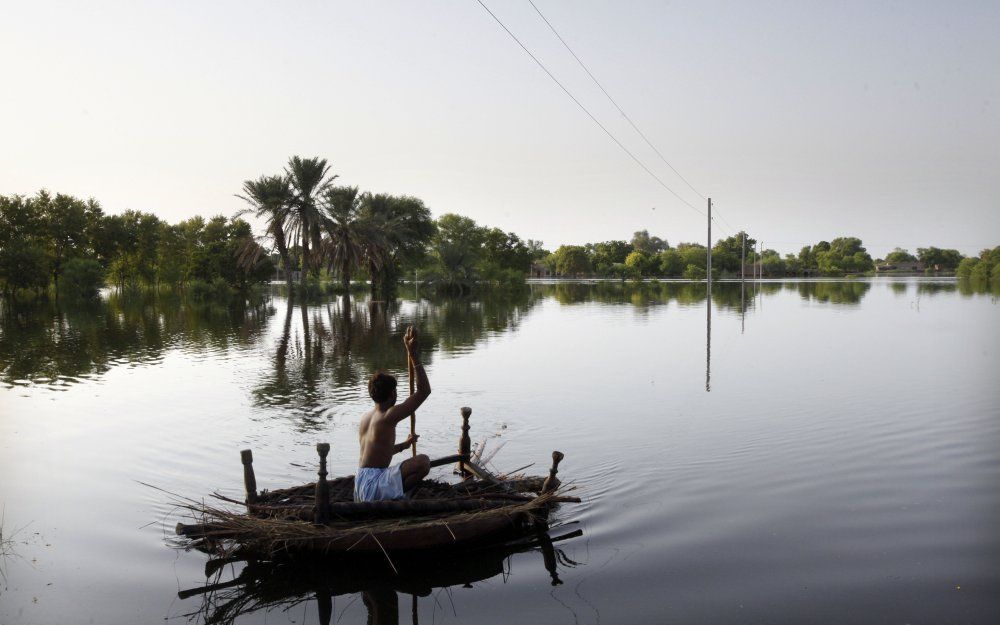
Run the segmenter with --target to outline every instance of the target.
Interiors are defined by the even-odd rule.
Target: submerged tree
[[[257,180],[248,180],[244,182],[242,195],[236,195],[250,205],[236,215],[251,214],[265,222],[265,231],[274,243],[282,263],[290,296],[292,292],[292,266],[289,251],[288,228],[293,198],[288,178],[280,175],[260,176]]]
[[[305,159],[294,155],[289,161],[286,170],[292,191],[292,199],[294,231],[298,233],[299,237],[302,261],[302,271],[300,283],[304,290],[307,283],[308,275],[311,271],[318,271],[318,265],[312,262],[312,250],[319,249],[321,242],[321,229],[322,215],[318,202],[337,175],[331,175],[327,160],[316,157]]]

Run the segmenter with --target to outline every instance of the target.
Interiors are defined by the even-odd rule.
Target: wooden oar
[[[411,397],[415,391],[415,367],[412,358],[408,353],[408,368],[409,390]],[[410,416],[410,432],[412,443],[412,455],[414,458],[417,454],[416,441],[412,439],[416,436],[415,427],[415,411]]]

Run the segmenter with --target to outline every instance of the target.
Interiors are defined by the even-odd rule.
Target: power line
[[[696,194],[704,200],[708,199],[694,187],[664,156],[639,128],[592,73],[587,66],[573,50],[549,21],[538,8],[532,0],[528,0],[531,5],[541,18],[588,75],[631,126],[645,142],[674,173]]]
[[[687,206],[705,217],[705,212],[699,209],[685,199],[672,189],[614,136],[547,68],[507,27],[481,0],[476,0],[480,5],[535,62],[574,102],[596,124],[630,157],[665,189]]]

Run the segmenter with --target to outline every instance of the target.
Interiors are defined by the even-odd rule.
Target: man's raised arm
[[[427,375],[419,357],[419,350],[418,331],[411,325],[407,330],[404,341],[408,357],[413,364],[415,373],[417,377],[416,391],[403,402],[390,409],[389,419],[394,423],[398,423],[414,413],[430,394],[431,389]]]

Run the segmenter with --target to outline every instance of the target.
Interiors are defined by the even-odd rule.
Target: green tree
[[[742,260],[745,248],[746,262],[750,263],[750,256],[757,241],[741,231],[732,236],[717,241],[713,247],[712,253],[713,257],[713,271],[722,271],[739,274]],[[744,236],[746,240],[744,249]]]
[[[676,248],[662,251],[659,256],[660,266],[660,272],[667,277],[680,277],[686,267],[684,260],[680,252]]]
[[[633,235],[631,242],[633,249],[644,252],[648,255],[654,255],[669,248],[669,244],[667,241],[655,236],[651,236],[646,229],[640,231],[636,231]]]
[[[607,273],[615,264],[623,264],[630,252],[636,250],[631,243],[620,240],[611,240],[597,243],[592,246],[593,251],[591,260],[594,268],[598,273]]]
[[[886,256],[885,261],[887,264],[894,265],[906,262],[917,262],[917,257],[909,253],[908,250],[897,247]]]
[[[677,250],[680,254],[685,268],[689,265],[693,265],[704,270],[707,268],[707,248],[703,245],[695,243],[682,243],[677,246]]]
[[[976,257],[966,257],[960,262],[956,270],[957,277],[962,278],[971,278],[973,270],[980,263],[980,259]]]
[[[246,180],[243,185],[243,193],[236,196],[245,201],[249,206],[236,215],[252,214],[265,222],[265,233],[273,242],[283,266],[290,297],[292,293],[292,265],[289,251],[290,243],[288,228],[293,206],[293,197],[287,176],[274,175],[270,176],[262,176],[255,180]]]
[[[331,174],[327,160],[316,157],[305,159],[294,155],[288,161],[286,172],[292,191],[292,232],[299,234],[302,268],[300,283],[304,292],[310,274],[314,266],[310,249],[319,247],[321,240],[321,229],[322,217],[319,205],[319,201],[336,176]]]
[[[657,267],[657,256],[652,256],[640,250],[633,250],[626,258],[624,263],[634,277],[638,277],[650,275]]]
[[[67,293],[84,298],[92,298],[97,296],[100,288],[104,285],[104,269],[98,261],[88,258],[73,258],[64,263],[62,287]]]
[[[4,294],[9,295],[20,289],[30,289],[41,290],[47,287],[50,276],[45,252],[41,247],[25,240],[16,240],[0,247],[0,280],[3,284]]]
[[[329,188],[325,194],[323,226],[327,234],[322,252],[322,256],[328,267],[338,273],[345,294],[349,289],[351,278],[362,266],[369,241],[375,234],[372,227],[361,213],[360,195],[357,187],[340,186]]]
[[[693,264],[688,264],[684,270],[683,277],[690,280],[702,280],[706,278],[707,274],[706,268],[704,267]]]
[[[584,247],[575,245],[562,245],[554,253],[554,261],[556,273],[561,275],[574,276],[585,274],[589,272],[591,267],[590,259]]]
[[[928,248],[917,248],[917,255],[918,258],[928,271],[954,271],[964,257],[961,253],[953,249],[940,249],[932,246]]]
[[[484,234],[483,229],[477,225],[475,221],[467,217],[450,213],[441,216],[436,223],[437,228],[431,244],[432,272],[437,275],[440,282],[445,288],[467,290],[477,279],[477,267],[481,259]]]
[[[88,255],[87,224],[87,206],[85,202],[68,195],[58,194],[53,198],[46,192],[42,191],[33,200],[33,209],[40,213],[45,229],[45,247],[49,257],[49,267],[55,286],[59,287],[59,279],[63,271],[65,263],[74,257],[82,257]]]

